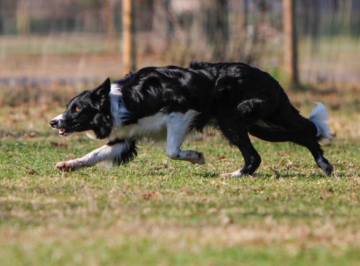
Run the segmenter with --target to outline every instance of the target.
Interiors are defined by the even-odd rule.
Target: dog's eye
[[[77,112],[81,111],[81,108],[76,106],[77,107],[72,107],[72,112]]]

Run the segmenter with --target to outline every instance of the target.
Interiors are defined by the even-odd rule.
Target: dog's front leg
[[[105,162],[113,166],[117,166],[128,162],[135,158],[137,154],[136,149],[135,140],[128,140],[116,139],[111,141],[105,145],[78,159],[68,161],[64,162],[60,162],[56,164],[56,168],[61,171],[71,171],[77,170],[84,167],[90,167],[100,162]]]
[[[180,147],[184,140],[186,135],[189,131],[189,127],[195,115],[195,112],[190,111],[186,113],[170,113],[167,122],[167,142],[166,153],[169,158],[177,160],[183,160],[188,161],[194,164],[204,164],[205,160],[203,154],[199,152],[190,150],[186,151],[181,151]]]

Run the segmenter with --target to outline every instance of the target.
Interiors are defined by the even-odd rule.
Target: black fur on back
[[[213,87],[210,79],[203,74],[199,73],[183,68],[172,66],[166,67],[149,67],[141,69],[137,72],[133,73],[121,80],[115,82],[120,88],[125,103],[128,110],[138,118],[151,115],[160,111],[167,113],[174,112],[185,112],[190,109],[201,111],[206,110],[209,106],[209,102],[211,98],[211,94]],[[204,94],[208,94],[206,98]]]
[[[277,109],[280,101],[285,102],[290,106],[288,99],[280,85],[268,74],[258,69],[242,63],[214,63],[191,62],[188,69],[174,66],[162,67],[149,67],[141,69],[135,73],[131,73],[123,79],[116,81],[122,94],[123,100],[132,117],[128,119],[135,123],[140,118],[154,114],[160,111],[167,113],[174,112],[185,112],[190,109],[195,110],[200,113],[194,122],[194,128],[200,130],[210,122],[232,114],[243,116],[250,123],[269,115]]]

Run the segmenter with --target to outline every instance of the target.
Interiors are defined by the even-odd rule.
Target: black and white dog
[[[267,73],[243,63],[213,63],[191,62],[188,69],[174,66],[144,68],[112,83],[108,79],[96,89],[83,92],[68,102],[66,111],[49,122],[53,128],[58,129],[61,136],[67,136],[74,132],[86,132],[94,138],[110,140],[107,144],[78,159],[57,163],[56,168],[62,171],[74,170],[95,165],[100,162],[109,162],[115,166],[127,163],[137,155],[136,140],[142,137],[166,138],[166,153],[171,159],[188,161],[192,163],[205,164],[203,154],[196,151],[182,151],[180,147],[188,133],[193,130],[201,131],[205,126],[213,126],[219,129],[230,142],[238,147],[244,157],[245,165],[239,170],[223,176],[239,177],[253,174],[261,162],[261,158],[251,143],[248,133],[261,139],[274,142],[290,141],[308,148],[320,168],[328,175],[332,174],[333,167],[324,156],[318,141],[324,138],[331,139],[329,127],[326,123],[328,116],[325,106],[320,103],[311,113],[309,119],[304,117],[293,107],[281,86]]]

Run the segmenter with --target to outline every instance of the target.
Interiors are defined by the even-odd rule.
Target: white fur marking
[[[317,103],[317,107],[313,109],[309,117],[309,120],[314,123],[317,129],[317,136],[321,136],[328,139],[332,139],[332,137],[330,134],[330,128],[328,124],[325,121],[329,119],[329,115],[328,114],[326,108],[321,102]]]
[[[324,170],[325,172],[325,170],[328,166],[328,164],[324,162],[322,157],[321,157],[316,160],[318,165],[320,166],[320,168]]]
[[[193,110],[189,110],[186,114],[180,113],[170,113],[167,118],[167,153],[171,158],[175,157],[180,151],[180,147],[185,138],[185,137],[189,130],[189,127],[193,119],[197,114],[197,112]]]
[[[240,171],[242,170],[238,170],[232,173],[228,173],[222,174],[221,175],[222,178],[231,177],[236,178],[244,176],[242,175],[244,174]]]
[[[119,125],[115,126],[112,132],[110,137],[111,139],[120,138],[125,139],[123,138],[142,137],[156,137],[156,135],[161,135],[161,133],[165,132],[167,115],[161,112],[156,113],[156,114],[139,119],[137,123],[132,124],[124,126]]]
[[[181,151],[180,147],[185,138],[186,135],[189,131],[190,125],[194,118],[197,114],[199,113],[193,110],[189,110],[188,112],[184,113],[170,113],[167,117],[167,142],[166,153],[171,159],[182,160],[188,161],[192,163],[204,164],[205,162],[203,155],[201,153],[194,151]]]
[[[105,145],[95,150],[90,153],[79,159],[76,159],[83,165],[88,167],[94,165],[99,162],[112,166],[114,161],[115,157],[127,150],[129,149],[129,144],[127,141],[123,143],[117,143],[111,146],[107,145]]]
[[[91,139],[98,140],[94,131],[90,130],[88,131],[83,132],[88,136],[86,137],[89,137]]]
[[[116,84],[111,84],[111,87],[109,95],[110,99],[111,110],[111,114],[114,120],[115,126],[121,125],[126,119],[129,115],[130,114],[129,110],[125,106],[119,86]]]

